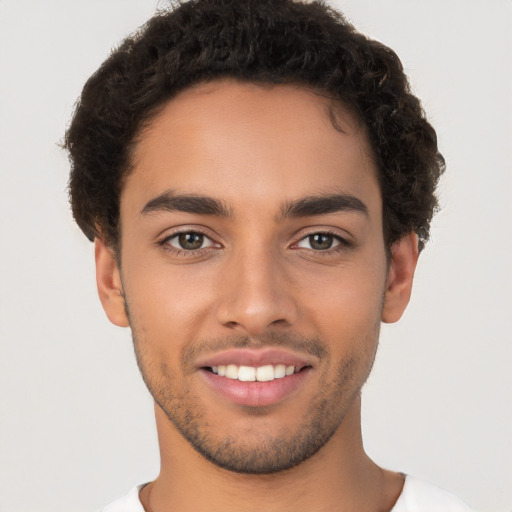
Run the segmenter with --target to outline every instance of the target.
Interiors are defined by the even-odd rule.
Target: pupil
[[[329,235],[321,234],[310,235],[309,239],[311,247],[318,250],[326,250],[331,248],[333,241],[333,237]]]
[[[184,249],[191,250],[198,249],[202,246],[204,238],[203,234],[193,233],[183,233],[179,235],[179,242],[180,246]]]

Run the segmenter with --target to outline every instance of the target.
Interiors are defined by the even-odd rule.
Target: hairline
[[[351,122],[351,127],[365,139],[367,148],[369,152],[368,156],[374,164],[379,190],[381,194],[383,215],[385,210],[383,192],[381,180],[382,174],[368,131],[364,118],[357,110],[357,106],[349,104],[346,100],[323,88],[315,86],[302,80],[276,81],[276,82],[266,79],[251,78],[242,79],[233,73],[225,75],[197,81],[184,86],[149,109],[146,114],[142,116],[131,140],[126,146],[126,163],[120,175],[118,183],[119,195],[118,194],[119,208],[115,240],[104,240],[111,247],[119,259],[120,265],[120,252],[122,243],[121,200],[126,181],[135,170],[137,163],[137,151],[142,138],[151,131],[155,122],[169,103],[179,98],[182,94],[208,84],[219,85],[234,83],[266,89],[277,87],[291,87],[305,91],[325,100],[326,115],[335,130],[347,134],[338,118],[339,115],[348,116]],[[388,245],[384,230],[384,217],[382,226],[386,250]],[[98,230],[100,237],[102,230]]]

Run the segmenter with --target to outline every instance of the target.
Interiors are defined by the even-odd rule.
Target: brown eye
[[[212,245],[212,241],[201,233],[195,232],[183,232],[170,237],[167,241],[168,244],[177,249],[189,251],[197,250],[202,248],[207,247]]]
[[[183,233],[179,235],[178,239],[180,247],[187,250],[193,250],[198,249],[202,246],[204,238],[203,234],[193,233]]]
[[[298,243],[298,247],[310,249],[317,251],[324,251],[332,248],[340,244],[340,240],[336,237],[332,235],[325,233],[315,233],[304,238]]]
[[[333,237],[329,235],[321,234],[316,234],[309,237],[308,236],[310,245],[313,249],[318,250],[325,250],[330,248],[333,244]]]

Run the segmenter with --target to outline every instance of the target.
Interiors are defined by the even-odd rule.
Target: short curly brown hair
[[[417,233],[421,250],[429,237],[431,219],[437,207],[436,186],[445,166],[443,157],[438,151],[436,133],[426,119],[419,100],[412,94],[400,60],[391,49],[357,32],[340,13],[321,1],[307,2],[288,0],[192,0],[176,3],[171,9],[156,14],[136,33],[123,41],[86,83],[65,136],[65,147],[69,151],[71,166],[69,189],[74,218],[89,240],[101,236],[115,248],[119,240],[119,201],[123,180],[130,171],[130,156],[137,133],[156,115],[158,108],[182,90],[198,83],[228,77],[246,82],[301,85],[336,99],[355,113],[365,125],[378,169],[383,202],[383,229],[387,248],[411,230]]]

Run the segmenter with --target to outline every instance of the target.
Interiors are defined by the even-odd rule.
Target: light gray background
[[[42,1],[0,0],[0,429],[0,510],[7,512],[78,512],[92,510],[127,492],[135,484],[152,478],[158,473],[158,456],[151,400],[140,379],[133,357],[129,331],[110,326],[96,296],[92,247],[75,227],[68,211],[66,189],[68,166],[66,155],[57,147],[84,81],[107,55],[112,46],[154,12],[156,1]],[[444,208],[434,223],[432,241],[421,256],[412,301],[401,323],[384,327],[377,364],[364,393],[364,430],[367,449],[381,465],[425,478],[458,494],[476,508],[491,511],[512,509],[512,342],[511,338],[512,168],[512,2],[508,0],[340,0],[334,3],[363,31],[396,49],[439,135],[440,147],[448,162],[448,173],[442,183],[441,201]]]

